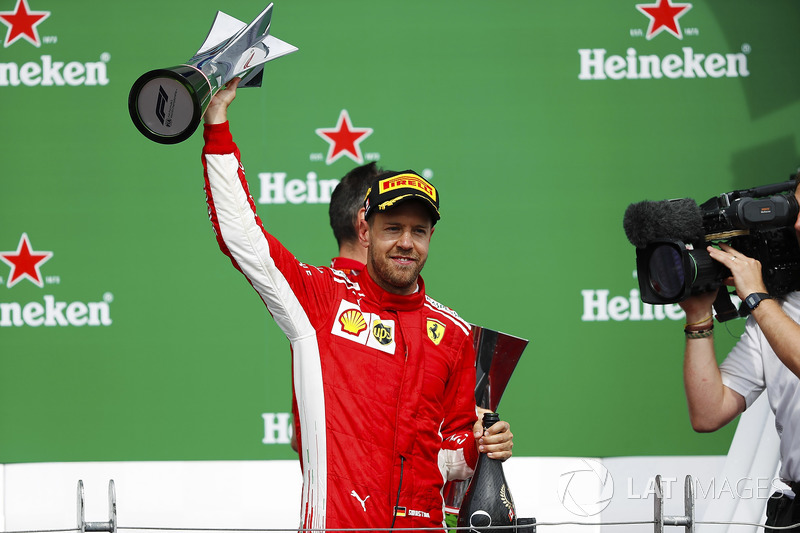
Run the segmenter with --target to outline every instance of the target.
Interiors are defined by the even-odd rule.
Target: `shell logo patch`
[[[366,329],[367,325],[364,316],[360,310],[356,309],[351,309],[342,313],[339,317],[338,321],[341,323],[343,331],[352,335],[357,336]]]
[[[435,345],[439,345],[444,335],[445,329],[445,325],[438,321],[433,319],[428,318],[427,321],[426,328],[428,337]]]

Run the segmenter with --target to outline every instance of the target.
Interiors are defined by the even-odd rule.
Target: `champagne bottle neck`
[[[499,415],[494,412],[488,412],[483,415],[482,423],[484,430],[485,430],[492,426],[494,423],[499,422]]]

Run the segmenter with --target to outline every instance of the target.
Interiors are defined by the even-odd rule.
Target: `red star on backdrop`
[[[330,145],[326,159],[326,164],[330,165],[342,156],[346,155],[355,162],[359,164],[363,164],[364,160],[361,152],[360,143],[373,132],[372,128],[354,128],[347,111],[343,109],[340,113],[336,127],[332,128],[319,128],[314,131]]]
[[[636,4],[636,8],[645,15],[650,18],[649,26],[647,31],[646,38],[650,40],[662,31],[665,30],[672,34],[679,39],[682,39],[682,32],[678,23],[678,19],[692,8],[692,4],[681,4],[677,3],[673,4],[668,0],[659,0],[653,4]]]
[[[27,279],[40,287],[44,287],[44,282],[40,272],[41,265],[51,258],[53,253],[49,251],[42,251],[36,252],[32,250],[30,241],[26,233],[23,233],[21,237],[16,251],[0,252],[0,259],[11,267],[11,271],[7,285],[10,288],[23,279]]]
[[[6,35],[4,43],[4,47],[8,47],[20,38],[24,38],[36,47],[41,47],[41,41],[36,27],[51,15],[49,11],[31,11],[28,4],[27,0],[17,0],[16,6],[13,12],[0,12],[0,20],[9,28]]]

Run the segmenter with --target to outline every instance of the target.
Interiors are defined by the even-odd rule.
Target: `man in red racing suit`
[[[476,419],[474,396],[475,358],[469,325],[453,311],[427,296],[422,278],[415,277],[414,292],[400,294],[387,290],[385,280],[375,281],[369,258],[366,270],[351,278],[333,269],[302,264],[263,228],[247,185],[238,150],[230,135],[225,110],[233,97],[229,94],[220,115],[212,102],[205,116],[203,160],[208,210],[220,248],[249,281],[291,343],[293,353],[293,372],[302,436],[300,451],[303,461],[302,527],[318,529],[427,528],[444,526],[442,488],[445,480],[469,478],[478,455],[471,429]],[[414,211],[417,199],[390,208],[387,214]],[[429,241],[438,214],[427,219]],[[364,235],[373,231],[364,220]]]

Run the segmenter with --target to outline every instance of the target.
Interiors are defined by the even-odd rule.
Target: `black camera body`
[[[691,295],[718,289],[731,274],[729,269],[711,258],[706,248],[709,244],[725,242],[738,251],[761,262],[763,279],[770,294],[778,297],[800,289],[800,247],[794,226],[800,211],[795,195],[796,180],[726,193],[707,200],[698,207],[689,199],[668,201],[659,206],[660,211],[643,204],[632,204],[626,213],[625,228],[630,241],[637,246],[637,265],[640,293],[643,302],[653,304],[670,304],[682,301]],[[674,232],[670,226],[669,206],[681,204],[681,215],[686,212],[687,200],[700,214],[691,213],[697,219],[687,224],[683,217],[673,225],[682,227]]]

